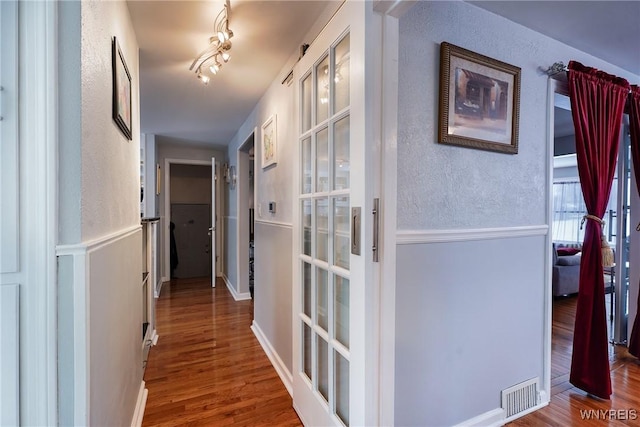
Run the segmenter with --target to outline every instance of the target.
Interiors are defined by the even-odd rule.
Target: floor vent
[[[504,409],[506,418],[511,417],[527,410],[537,405],[539,395],[538,391],[539,387],[539,378],[533,378],[504,390],[501,393],[502,408]]]

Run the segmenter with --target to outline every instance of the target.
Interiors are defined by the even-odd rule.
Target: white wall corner
[[[223,273],[222,277],[225,283],[227,288],[231,294],[235,301],[250,300],[252,295],[248,292],[242,293],[237,292],[234,285],[231,283],[227,276]]]
[[[260,344],[273,366],[289,394],[289,395],[293,397],[293,393],[292,389],[293,379],[292,375],[268,339],[254,319],[251,326],[251,329],[258,340]]]
[[[144,415],[145,408],[148,395],[148,391],[145,387],[145,383],[146,382],[142,381],[140,387],[133,416],[131,424],[131,427],[141,427]]]

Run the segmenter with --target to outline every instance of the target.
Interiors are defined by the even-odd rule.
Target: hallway
[[[272,425],[287,426],[300,426],[300,421],[292,407],[292,400],[250,328],[254,301],[234,301],[222,280],[218,278],[216,289],[210,287],[208,278],[174,280],[164,284],[156,307],[159,342],[151,349],[144,378],[149,393],[142,426],[212,425],[225,426]]]

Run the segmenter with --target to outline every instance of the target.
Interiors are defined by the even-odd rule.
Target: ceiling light
[[[229,28],[230,10],[230,0],[226,0],[224,8],[217,16],[214,22],[214,36],[209,37],[209,46],[196,57],[189,69],[195,72],[196,76],[205,84],[209,83],[210,77],[203,72],[207,70],[213,74],[217,74],[221,67],[223,62],[227,63],[230,57],[228,52],[231,48],[232,44],[230,40],[233,36],[233,31]]]

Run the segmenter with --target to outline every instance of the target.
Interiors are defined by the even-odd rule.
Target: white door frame
[[[237,282],[235,285],[236,291],[233,295],[235,300],[241,300],[250,299],[249,286],[249,252],[242,250],[241,242],[248,242],[249,238],[249,230],[247,226],[249,220],[247,195],[248,197],[248,160],[249,154],[245,151],[252,141],[254,145],[254,154],[256,150],[258,130],[255,126],[236,151],[237,176],[236,189],[236,213],[237,217],[236,232],[236,238]],[[256,171],[257,165],[254,159],[254,173],[253,177],[254,193],[254,207],[256,207],[257,193],[256,181],[257,175]],[[246,289],[244,289],[244,284],[246,284]]]
[[[551,378],[552,346],[552,313],[553,309],[552,288],[553,246],[552,248],[553,234],[553,198],[554,142],[555,98],[556,93],[567,95],[568,91],[567,84],[549,77],[547,88],[547,163],[546,190],[547,203],[546,222],[548,226],[548,230],[546,238],[545,274],[544,309],[544,322],[543,367],[542,389],[544,393],[541,404],[546,404],[550,402],[551,398]]]
[[[397,218],[397,184],[398,84],[399,21],[417,2],[413,0],[399,0],[392,2],[381,0],[374,0],[374,11],[379,21],[381,38],[380,43],[379,60],[382,64],[379,90],[380,128],[377,130],[381,147],[378,162],[380,169],[377,179],[381,203],[380,232],[380,273],[379,287],[376,291],[377,299],[378,321],[375,327],[378,350],[378,380],[375,386],[377,413],[372,415],[378,418],[371,420],[374,425],[395,425],[395,352],[396,280]]]
[[[211,160],[206,161],[200,160],[179,159],[171,158],[166,158],[164,164],[164,190],[165,194],[164,205],[164,216],[160,221],[164,236],[164,241],[163,245],[164,253],[164,264],[163,273],[164,281],[170,280],[170,234],[168,230],[168,224],[170,221],[170,205],[171,199],[170,176],[170,165],[175,164],[202,166],[209,166],[216,167],[211,164]],[[219,209],[220,201],[220,195],[217,191],[216,209]],[[218,274],[215,264],[212,268],[212,274]],[[220,248],[216,248],[216,251],[220,251]],[[212,186],[217,184],[212,182]],[[160,288],[157,293],[159,296]],[[212,221],[216,220],[212,217]],[[218,181],[220,180],[218,176]]]
[[[57,340],[57,264],[56,260],[58,184],[57,161],[58,149],[58,4],[51,2],[17,2],[18,21],[6,21],[17,23],[18,45],[13,62],[18,75],[18,87],[10,83],[7,89],[18,95],[20,102],[4,104],[5,115],[17,118],[18,132],[18,161],[15,176],[19,183],[19,197],[12,201],[19,204],[18,241],[10,244],[16,247],[4,248],[19,253],[18,263],[0,275],[0,283],[4,285],[18,285],[19,309],[18,327],[20,344],[19,352],[18,407],[13,409],[6,422],[11,422],[17,408],[20,425],[56,425],[58,421]]]

